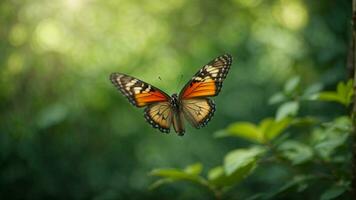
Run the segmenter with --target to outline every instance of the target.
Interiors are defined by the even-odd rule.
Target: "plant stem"
[[[204,186],[213,193],[215,200],[221,200],[222,198],[222,190],[213,186],[214,185],[209,184],[209,183],[206,179],[202,179],[197,182],[197,183],[203,186]]]
[[[352,70],[353,74],[352,75],[354,82],[354,94],[356,94],[356,42],[356,0],[353,0],[352,5],[352,32],[351,45],[350,49],[351,53],[348,55],[352,58],[347,59],[349,60],[349,65]],[[351,114],[353,124],[352,139],[352,182],[351,186],[352,186],[351,190],[353,196],[356,196],[356,99],[354,96],[353,102],[353,106]]]

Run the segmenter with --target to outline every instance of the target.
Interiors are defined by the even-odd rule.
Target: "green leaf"
[[[348,187],[348,185],[346,184],[337,184],[339,185],[334,185],[328,189],[321,195],[320,199],[323,200],[329,200],[334,199],[338,197],[343,194],[343,193],[347,191]]]
[[[174,182],[174,180],[167,178],[163,178],[165,179],[160,179],[151,184],[148,189],[151,190],[153,190],[161,186],[162,185]]]
[[[187,173],[187,172],[177,169],[154,169],[148,174],[152,176],[157,176],[165,178],[168,178],[172,180],[184,180],[196,182],[200,182],[201,181],[201,177],[197,175]]]
[[[278,151],[280,151],[282,156],[287,159],[291,161],[293,165],[296,165],[301,164],[308,161],[312,159],[313,155],[313,153],[312,149],[308,146],[304,144],[297,141],[289,140],[282,143],[282,144],[278,146]]]
[[[297,115],[299,108],[299,102],[295,101],[290,101],[292,102],[287,102],[283,104],[278,108],[276,116],[276,120],[278,121],[284,118],[289,117],[293,117]]]
[[[295,93],[298,88],[298,87],[300,83],[300,78],[299,76],[295,76],[293,77],[287,81],[284,87],[284,91],[286,94],[290,94]]]
[[[328,101],[332,101],[337,102],[344,105],[345,106],[349,106],[352,101],[352,98],[354,94],[353,85],[353,81],[351,78],[347,83],[341,82],[338,83],[336,91],[330,91],[320,92],[318,95],[317,99],[319,100]]]
[[[269,105],[280,103],[286,100],[288,98],[283,94],[285,93],[279,92],[273,95],[269,98],[268,104],[271,104]]]
[[[49,106],[40,112],[39,116],[37,118],[37,125],[41,128],[47,128],[51,126],[55,125],[63,121],[67,117],[68,113],[68,111],[66,106],[62,104],[56,104]]]
[[[227,177],[222,166],[218,166],[213,168],[208,172],[208,178],[209,182],[213,184],[214,185],[221,186],[228,185]]]
[[[322,90],[322,85],[320,83],[316,83],[306,88],[303,93],[301,97],[301,99],[306,100],[316,100],[317,98],[318,93]]]
[[[291,124],[292,120],[291,118],[285,118],[277,121],[272,118],[267,118],[262,120],[258,126],[254,124],[249,122],[237,122],[229,125],[227,129],[218,131],[214,135],[217,137],[224,137],[229,136],[240,137],[256,143],[264,143],[274,138],[280,134]]]
[[[286,129],[288,128],[292,121],[292,119],[290,118],[285,118],[281,120],[277,121],[271,118],[267,118],[260,123],[259,128],[261,132],[262,132],[264,137],[264,141],[269,141],[273,139],[279,135]]]
[[[256,161],[258,156],[265,152],[265,148],[258,146],[257,146],[247,149],[240,149],[232,151],[225,156],[224,163],[224,169],[227,175],[231,175],[232,174],[244,167]]]
[[[249,122],[237,122],[228,126],[228,127],[226,130],[217,132],[217,133],[214,135],[218,137],[231,136],[235,136],[243,138],[249,140],[253,142],[261,143],[263,139],[263,136],[259,129],[253,124]]]
[[[153,183],[150,187],[152,189],[156,188],[161,185],[164,184],[171,183],[177,181],[187,181],[195,183],[206,186],[207,181],[203,177],[199,176],[202,170],[202,166],[200,163],[196,163],[188,166],[183,170],[179,169],[172,169],[174,168],[168,169],[155,169],[150,172],[149,175],[154,176],[162,177],[162,179],[160,179]]]
[[[184,171],[185,172],[189,174],[195,175],[199,175],[202,171],[203,166],[202,165],[201,163],[197,163],[190,165],[185,168]]]
[[[317,118],[312,117],[308,116],[309,117],[298,118],[294,118],[291,123],[292,126],[302,127],[314,125],[320,122]]]
[[[236,184],[242,180],[246,177],[253,171],[256,166],[257,160],[258,157],[265,152],[264,148],[260,146],[256,146],[249,149],[241,149],[235,150],[227,154],[224,161],[224,166],[218,166],[212,169],[208,173],[208,177],[209,183],[217,187],[223,187],[230,186]]]
[[[320,100],[329,101],[343,102],[342,101],[342,99],[340,99],[339,94],[336,92],[331,91],[327,92],[321,92],[319,93],[317,98]]]
[[[231,186],[238,183],[248,176],[254,169],[256,166],[256,161],[252,162],[251,162],[237,170],[234,173],[227,175],[225,171],[223,166],[219,166],[214,168],[209,171],[208,175],[208,179],[210,184],[215,186],[216,187],[226,187]]]
[[[196,176],[187,173],[179,169],[153,169],[149,174],[149,175],[156,176],[164,177],[174,179],[194,179],[195,177]]]
[[[319,128],[315,129],[312,133],[312,141],[315,151],[319,156],[325,160],[329,161],[333,159],[331,156],[335,153],[336,149],[342,146],[346,145],[346,142],[352,129],[351,121],[349,117],[340,117],[329,123],[326,123],[324,128]]]

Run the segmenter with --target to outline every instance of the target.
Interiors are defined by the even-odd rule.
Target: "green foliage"
[[[336,91],[330,91],[320,92],[317,96],[316,98],[319,100],[326,101],[332,101],[337,102],[344,105],[345,107],[349,106],[352,101],[352,99],[354,94],[353,83],[354,85],[353,80],[351,80],[351,79],[346,82],[342,82],[338,83]]]
[[[319,182],[326,183],[320,190],[318,198],[323,199],[334,199],[339,197],[349,190],[350,174],[344,168],[349,161],[350,153],[347,149],[348,145],[347,141],[352,130],[351,120],[349,116],[339,116],[329,121],[324,121],[316,116],[297,117],[299,107],[303,102],[298,99],[312,101],[317,100],[309,97],[315,95],[318,89],[308,89],[306,93],[299,88],[300,78],[294,77],[285,84],[283,91],[276,96],[286,95],[282,98],[274,96],[272,102],[281,104],[277,110],[277,115],[276,119],[272,118],[263,119],[260,123],[256,124],[249,122],[236,122],[231,124],[225,129],[215,133],[216,138],[234,137],[243,138],[259,145],[246,148],[239,148],[226,153],[223,165],[215,167],[209,170],[206,179],[197,176],[201,171],[201,165],[196,166],[198,174],[187,175],[187,172],[177,170],[166,173],[153,171],[156,176],[162,176],[166,179],[160,179],[153,185],[159,185],[156,183],[172,183],[172,180],[183,180],[198,183],[213,191],[214,194],[220,194],[225,193],[235,185],[240,184],[252,174],[267,163],[278,166],[285,166],[287,171],[289,171],[289,180],[273,190],[259,193],[251,196],[247,199],[270,199],[279,198],[289,192],[302,193],[309,190],[313,190],[315,183]],[[342,82],[338,84],[339,91],[334,94],[342,93],[344,97],[351,98],[353,95],[346,95],[345,91],[351,92],[347,88],[352,86],[352,82],[349,81],[345,86]],[[287,130],[291,131],[294,136],[286,134]],[[305,129],[309,132],[306,134],[300,131]],[[315,167],[318,171],[314,172]],[[291,102],[290,99],[296,99]],[[165,181],[168,177],[169,181]],[[301,98],[308,96],[308,98]],[[302,138],[300,134],[304,135]]]
[[[249,149],[240,149],[234,150],[230,152],[225,156],[224,163],[224,168],[227,175],[230,175],[234,173],[240,169],[246,166],[250,166],[251,164],[255,163],[259,155],[261,155],[265,150],[261,147],[257,146]]]
[[[349,187],[349,183],[342,182],[334,185],[329,188],[321,195],[320,199],[323,200],[329,200],[338,198],[341,195],[347,191]]]
[[[280,151],[282,156],[290,161],[292,165],[295,165],[304,163],[311,160],[313,156],[313,149],[310,147],[300,142],[291,140],[286,140],[279,146],[278,147],[278,151]]]
[[[200,174],[202,170],[202,164],[198,163],[187,166],[184,170],[176,169],[156,169],[150,172],[150,175],[162,177],[163,178],[158,180],[149,187],[153,189],[163,184],[170,183],[177,181],[188,181],[199,184],[205,185],[207,181],[202,177],[201,178]]]
[[[293,117],[297,115],[299,107],[299,102],[295,101],[290,101],[292,102],[286,102],[281,105],[278,109],[276,115],[276,120],[280,120],[287,117]]]
[[[268,142],[276,137],[284,131],[292,122],[290,118],[285,118],[278,121],[272,118],[268,118],[261,121],[258,125],[248,122],[237,122],[229,125],[227,129],[216,132],[215,135],[217,137],[225,137],[229,136],[240,137],[249,140],[253,142],[260,143],[262,144]]]
[[[338,147],[344,146],[347,140],[352,129],[351,126],[351,121],[349,117],[344,116],[336,118],[334,121],[324,124],[323,128],[317,128],[312,132],[312,136],[311,140],[314,147],[316,153],[323,159],[328,161],[332,159],[340,159],[340,157],[332,157],[332,153],[333,155]],[[347,159],[347,157],[343,157],[343,159]]]
[[[225,156],[224,162],[223,166],[218,166],[211,169],[209,171],[206,178],[200,176],[202,169],[202,165],[198,163],[187,166],[184,170],[178,169],[156,169],[151,171],[149,175],[161,177],[161,179],[159,179],[150,186],[150,189],[154,189],[164,184],[173,183],[177,181],[186,181],[195,183],[208,188],[209,190],[213,190],[215,192],[220,189],[225,189],[230,186],[236,184],[245,178],[255,169],[258,158],[265,152],[264,148],[259,146],[255,146],[248,149],[239,149],[232,151]]]

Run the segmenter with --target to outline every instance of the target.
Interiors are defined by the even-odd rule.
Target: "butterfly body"
[[[213,101],[207,97],[217,96],[221,89],[223,80],[225,79],[232,62],[232,56],[225,54],[214,59],[197,72],[189,82],[184,86],[179,95],[175,94],[170,96],[164,92],[153,86],[131,76],[120,73],[115,73],[111,74],[110,78],[113,84],[118,88],[121,93],[127,97],[131,104],[137,107],[145,107],[144,116],[147,122],[162,132],[169,133],[172,125],[178,135],[184,135],[184,117],[195,128],[205,127],[212,117],[215,111],[215,105]]]

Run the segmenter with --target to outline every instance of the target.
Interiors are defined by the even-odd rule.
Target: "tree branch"
[[[348,68],[353,70],[350,70],[351,74],[351,77],[353,77],[354,83],[354,94],[356,94],[356,64],[356,0],[353,0],[352,3],[352,23],[351,21],[352,27],[352,33],[351,44],[348,62]],[[352,146],[352,185],[352,194],[355,198],[356,194],[356,99],[354,95],[352,112],[351,115],[353,123],[353,128],[352,141],[353,139]]]

